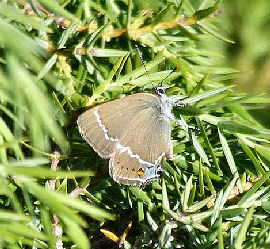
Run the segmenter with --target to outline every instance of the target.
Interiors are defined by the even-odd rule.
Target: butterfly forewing
[[[78,123],[79,130],[84,139],[88,142],[99,155],[104,158],[109,158],[112,154],[114,150],[116,144],[121,138],[127,129],[130,125],[134,117],[140,112],[148,108],[154,103],[158,101],[158,97],[154,95],[146,93],[140,93],[125,97],[125,102],[123,99],[119,99],[109,102],[101,104],[93,108],[88,110],[79,116],[77,123]]]
[[[159,177],[158,170],[160,167],[161,162],[164,157],[170,157],[172,153],[172,148],[170,138],[171,128],[169,119],[160,113],[160,109],[156,105],[153,105],[139,112],[133,117],[132,121],[121,138],[116,144],[114,153],[110,160],[110,175],[117,182],[129,185],[138,186],[142,186],[151,181],[157,180]]]

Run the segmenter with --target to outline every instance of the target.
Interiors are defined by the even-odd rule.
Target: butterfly
[[[138,93],[98,105],[86,111],[78,117],[77,122],[80,133],[90,146],[98,153],[100,157],[109,159],[109,173],[113,180],[122,184],[143,187],[149,182],[157,181],[161,177],[162,171],[161,165],[164,158],[171,159],[173,155],[171,137],[171,127],[170,120],[175,120],[172,110],[173,106],[179,101],[179,98],[172,97],[168,97],[165,92],[166,87],[159,86],[152,88],[152,93]]]

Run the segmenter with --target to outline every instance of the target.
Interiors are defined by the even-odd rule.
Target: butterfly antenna
[[[152,81],[148,72],[144,61],[140,50],[138,46],[137,45],[136,43],[135,46],[137,50],[139,56],[144,68],[149,80],[152,85],[153,86],[154,86]]]
[[[177,67],[174,67],[174,68],[161,82],[157,85],[162,86],[163,82],[172,75],[172,73],[176,71]]]

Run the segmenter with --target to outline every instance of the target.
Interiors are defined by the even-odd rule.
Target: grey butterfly
[[[113,180],[122,184],[143,187],[149,182],[156,181],[160,178],[162,171],[161,165],[164,158],[172,159],[171,127],[170,120],[175,120],[174,116],[171,112],[172,108],[179,99],[174,97],[168,97],[165,93],[165,87],[158,86],[153,89],[153,93],[138,93],[98,105],[86,111],[78,117],[77,123],[82,136],[93,149],[103,158],[109,158],[109,173]]]

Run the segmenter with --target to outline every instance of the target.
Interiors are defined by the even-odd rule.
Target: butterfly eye
[[[165,94],[165,91],[164,90],[160,88],[159,90],[158,88],[158,92],[161,94]]]
[[[162,87],[157,87],[155,90],[158,95],[162,95],[165,94],[164,88]]]

